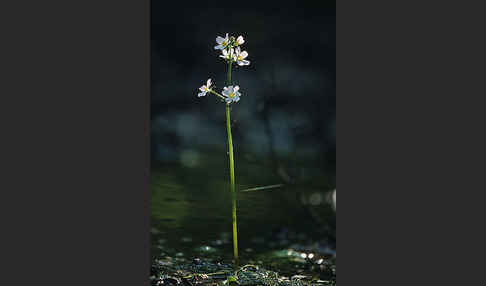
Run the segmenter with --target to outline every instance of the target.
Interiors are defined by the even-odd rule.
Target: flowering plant
[[[222,55],[218,56],[222,58],[228,63],[227,82],[227,86],[224,86],[220,94],[214,90],[211,79],[208,79],[205,85],[202,85],[199,89],[198,97],[206,96],[209,93],[217,96],[225,103],[226,109],[226,117],[228,141],[228,147],[230,174],[230,182],[231,186],[230,190],[232,195],[232,212],[233,234],[233,244],[235,267],[236,268],[238,264],[237,229],[236,218],[236,194],[235,187],[234,164],[233,148],[232,139],[230,119],[230,105],[239,101],[241,94],[239,85],[233,85],[231,79],[231,72],[233,62],[241,66],[246,66],[250,64],[250,61],[245,59],[249,56],[247,51],[241,51],[241,45],[245,43],[243,36],[235,37],[227,35],[225,37],[217,36],[215,50],[221,50]]]
[[[228,75],[227,86],[223,87],[221,94],[215,91],[211,87],[212,83],[211,79],[207,79],[206,85],[202,85],[199,89],[198,97],[202,97],[209,93],[213,94],[219,97],[220,99],[228,104],[239,102],[241,93],[239,91],[239,85],[231,85],[231,70],[233,62],[241,66],[245,66],[250,64],[250,61],[245,59],[249,56],[247,51],[241,51],[241,45],[245,42],[242,35],[235,39],[235,38],[226,34],[226,37],[217,36],[216,40],[217,44],[213,49],[221,50],[222,54],[218,56],[222,58],[228,63]]]

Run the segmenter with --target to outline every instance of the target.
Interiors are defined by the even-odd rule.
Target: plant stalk
[[[227,125],[228,143],[229,159],[230,173],[230,177],[232,200],[232,215],[233,237],[234,259],[234,268],[236,272],[238,265],[238,255],[237,232],[237,227],[236,204],[236,192],[235,187],[234,164],[234,160],[233,149],[231,128],[230,113],[230,108],[229,104],[226,104],[226,115]],[[228,68],[228,79],[227,86],[231,85],[231,76],[232,60],[230,60]]]

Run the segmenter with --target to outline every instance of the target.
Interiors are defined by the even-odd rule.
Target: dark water
[[[236,154],[236,174],[237,190],[283,183],[282,187],[264,190],[237,193],[238,237],[240,264],[258,264],[268,269],[289,275],[315,271],[312,266],[331,260],[335,261],[336,249],[336,215],[332,200],[334,177],[330,177],[309,160],[303,160],[299,167],[295,167],[295,158],[288,158],[288,164],[282,159],[278,165],[268,161],[256,161],[247,156]],[[232,247],[231,196],[228,181],[228,159],[224,150],[212,150],[192,150],[182,154],[179,161],[153,167],[151,181],[152,255],[154,259],[165,257],[179,257],[191,260],[195,258],[206,258],[231,264],[233,253]]]

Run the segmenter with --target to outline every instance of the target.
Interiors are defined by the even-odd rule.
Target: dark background
[[[193,248],[217,243],[231,231],[231,218],[225,108],[214,95],[198,98],[198,89],[210,77],[219,91],[225,86],[227,75],[227,63],[218,56],[222,53],[214,49],[216,36],[228,33],[236,37],[243,34],[245,41],[241,49],[248,51],[250,66],[232,68],[232,83],[240,86],[241,100],[232,106],[232,129],[235,154],[235,171],[237,190],[283,183],[281,188],[252,193],[238,193],[239,249],[255,249],[259,246],[251,243],[267,235],[267,243],[281,239],[280,249],[297,242],[295,237],[303,237],[306,245],[319,242],[320,248],[335,254],[336,236],[335,211],[332,206],[332,193],[336,188],[336,13],[335,1],[323,1],[317,4],[298,2],[260,3],[258,8],[241,7],[238,2],[223,2],[193,6],[181,1],[174,4],[169,13],[163,1],[152,1],[151,20],[151,153],[152,161],[151,194],[152,249],[155,256],[161,251],[166,254],[172,249],[190,256]],[[231,257],[231,243],[217,247],[229,261]],[[243,258],[256,258],[256,253],[242,253]],[[272,247],[271,243],[261,249],[262,253]]]
[[[154,164],[179,160],[178,155],[186,149],[225,145],[226,136],[224,107],[212,96],[198,99],[197,90],[210,77],[220,90],[225,84],[227,68],[218,51],[214,50],[216,36],[228,33],[235,36],[243,35],[246,41],[242,48],[249,52],[250,66],[233,69],[233,82],[240,85],[243,99],[233,107],[232,117],[235,121],[233,132],[236,152],[240,158],[244,154],[251,154],[256,157],[277,159],[285,157],[314,161],[329,176],[333,177],[335,172],[336,76],[336,34],[335,1],[323,1],[319,4],[310,4],[303,1],[290,4],[286,2],[272,3],[263,2],[256,8],[239,7],[237,2],[228,1],[199,6],[187,5],[182,1],[176,2],[169,13],[163,1],[152,1],[151,51],[152,91],[151,112],[152,160]]]

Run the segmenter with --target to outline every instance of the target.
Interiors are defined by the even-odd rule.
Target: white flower
[[[225,100],[228,104],[232,102],[238,102],[240,99],[240,95],[241,95],[238,90],[239,90],[239,86],[231,86],[227,87],[224,87],[222,92],[223,96],[227,97],[225,99]]]
[[[243,44],[245,42],[243,36],[240,35],[236,40],[235,45],[235,46],[239,46]]]
[[[198,97],[200,97],[204,96],[210,91],[210,87],[212,83],[210,78],[209,80],[208,78],[206,85],[203,85],[198,89],[202,92],[198,93]]]
[[[225,38],[218,36],[217,35],[216,41],[218,45],[213,48],[217,49],[221,49],[222,50],[226,48],[229,44],[229,37],[227,32]]]
[[[223,49],[222,51],[222,55],[218,56],[225,59],[228,60],[232,59],[234,56],[234,49],[232,48],[228,49]]]
[[[241,52],[240,47],[237,47],[236,50],[234,57],[235,60],[239,66],[249,65],[250,63],[250,61],[244,59],[248,56],[248,53],[245,51]]]

